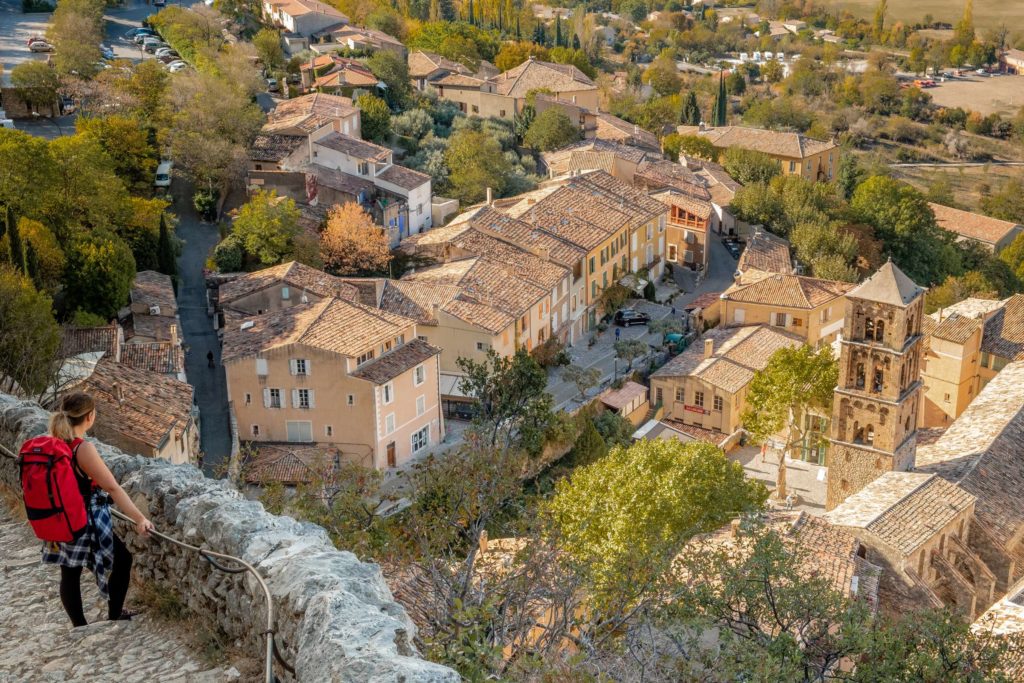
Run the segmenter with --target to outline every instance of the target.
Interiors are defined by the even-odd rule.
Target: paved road
[[[675,269],[676,280],[685,293],[679,295],[673,302],[678,309],[692,301],[702,294],[708,292],[722,292],[732,284],[738,261],[734,258],[723,245],[719,236],[712,235],[710,245],[710,255],[707,276],[698,284],[694,286],[692,280],[680,280],[686,276],[681,274],[682,269]]]
[[[225,374],[220,359],[220,345],[211,319],[207,314],[207,305],[204,267],[208,254],[219,239],[218,231],[215,225],[201,222],[188,199],[191,195],[190,189],[181,183],[175,193],[175,203],[172,207],[179,217],[177,236],[185,242],[178,263],[179,280],[178,293],[178,305],[182,331],[188,350],[186,354],[186,370],[189,383],[193,385],[200,412],[201,448],[204,454],[204,470],[209,474],[221,475],[231,450],[230,423]],[[214,353],[216,368],[210,369],[207,365],[206,353]]]
[[[51,15],[47,13],[27,14],[21,13],[21,0],[0,0],[0,65],[7,74],[18,63],[32,59],[45,60],[46,54],[28,52],[26,40],[33,35],[44,34]]]

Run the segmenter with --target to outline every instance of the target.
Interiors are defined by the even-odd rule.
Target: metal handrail
[[[158,539],[197,553],[218,570],[226,573],[237,574],[245,572],[252,574],[261,587],[267,602],[267,629],[260,634],[266,636],[266,649],[264,658],[265,676],[265,683],[273,683],[277,680],[273,672],[273,662],[275,658],[288,673],[295,674],[294,668],[285,661],[278,648],[276,641],[276,617],[272,595],[265,580],[253,565],[240,558],[207,549],[187,543],[163,533],[154,528],[149,531],[149,535]],[[112,515],[119,520],[134,524],[134,520],[118,510],[111,508]],[[18,455],[0,443],[0,451],[9,458],[17,459]],[[229,567],[221,564],[213,558],[230,562],[237,563],[238,567]]]

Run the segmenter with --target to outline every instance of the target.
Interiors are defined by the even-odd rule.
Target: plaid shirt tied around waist
[[[67,567],[86,567],[94,574],[99,591],[104,599],[109,599],[108,585],[114,558],[114,537],[112,521],[109,505],[111,500],[108,494],[102,491],[95,491],[88,499],[86,504],[89,520],[86,528],[79,538],[70,542],[44,542],[42,553],[42,562]]]

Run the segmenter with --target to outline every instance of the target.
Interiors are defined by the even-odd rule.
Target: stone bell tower
[[[924,292],[889,260],[873,275],[847,294],[844,327],[839,363],[839,378],[834,399],[827,484],[826,509],[831,510],[885,472],[911,470],[914,465],[916,449],[916,426],[922,385],[920,379],[921,329],[924,306]]]

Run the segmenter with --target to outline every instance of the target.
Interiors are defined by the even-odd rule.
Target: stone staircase
[[[92,576],[86,569],[82,577],[83,596],[89,625],[73,629],[60,603],[58,591],[59,571],[55,566],[41,565],[40,544],[23,520],[16,518],[0,500],[0,667],[0,683],[66,681],[192,683],[215,683],[239,680],[239,673],[233,669],[213,668],[192,655],[193,645],[174,631],[174,626],[159,622],[142,613],[129,622],[105,622],[106,606],[99,596]]]

